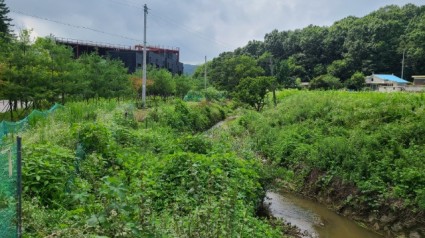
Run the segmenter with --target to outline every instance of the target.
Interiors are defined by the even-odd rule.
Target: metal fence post
[[[21,154],[22,142],[22,138],[18,136],[17,139],[17,237],[20,238],[22,237],[22,159]]]

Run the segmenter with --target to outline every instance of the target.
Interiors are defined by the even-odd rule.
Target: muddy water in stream
[[[382,238],[382,236],[361,227],[354,222],[331,211],[321,204],[287,193],[280,193],[268,192],[266,195],[265,203],[269,204],[271,213],[276,217],[282,218],[293,225],[299,227],[306,237],[335,238]]]

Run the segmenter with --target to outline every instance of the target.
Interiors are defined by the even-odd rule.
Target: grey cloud
[[[76,28],[11,13],[16,28],[23,27],[33,28],[36,33],[41,36],[52,34],[56,36],[77,39],[126,45],[134,45],[143,41],[143,12],[142,7],[145,2],[151,10],[148,16],[148,44],[175,47],[180,47],[182,61],[186,63],[201,63],[206,54],[210,59],[225,51],[231,50],[244,45],[250,40],[262,40],[265,34],[275,29],[282,30],[290,30],[304,27],[310,24],[319,25],[330,25],[335,21],[350,15],[361,17],[383,6],[390,4],[403,5],[407,3],[423,4],[423,0],[318,0],[196,0],[148,0],[144,2],[133,0],[6,0],[6,4],[12,9],[47,18],[75,25],[88,27],[102,31],[137,39],[136,41]]]

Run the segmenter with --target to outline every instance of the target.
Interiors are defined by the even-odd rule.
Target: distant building
[[[118,59],[122,61],[127,68],[129,73],[133,73],[142,68],[143,58],[143,46],[137,45],[133,48],[130,46],[115,45],[84,41],[74,40],[70,39],[56,38],[56,43],[70,46],[73,50],[74,56],[77,58],[86,53],[88,54],[96,51],[100,56],[109,57],[112,59]],[[179,54],[180,56],[179,48],[166,48],[147,46],[147,55],[146,59],[147,65],[151,65],[158,68],[164,68],[168,70],[173,74],[177,74],[181,75],[183,72],[183,64],[179,60]]]
[[[303,88],[308,89],[310,85],[310,83],[308,82],[301,82],[300,87]]]
[[[413,80],[413,85],[418,86],[425,86],[425,75],[415,75],[417,76],[412,76]]]
[[[425,76],[413,76],[414,81],[412,86],[409,82],[398,77],[393,75],[379,74],[374,74],[366,77],[366,85],[372,89],[381,92],[395,92],[399,91],[410,92],[421,92],[425,91]]]
[[[384,74],[374,74],[366,77],[366,85],[370,87],[373,90],[375,90],[383,92],[404,91],[406,86],[409,82],[394,75]]]

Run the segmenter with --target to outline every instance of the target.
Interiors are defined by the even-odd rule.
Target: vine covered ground
[[[239,123],[249,132],[254,149],[269,162],[282,186],[297,191],[331,205],[339,212],[355,218],[375,229],[390,235],[412,232],[425,235],[425,166],[425,94],[409,94],[403,93],[385,94],[372,92],[314,91],[287,91],[280,94],[280,104],[275,108],[271,108],[261,113],[250,112],[241,117]]]
[[[227,105],[210,103],[186,103],[178,100],[172,103],[164,104],[141,113],[129,104],[104,101],[89,103],[70,103],[47,119],[38,121],[36,125],[22,135],[24,142],[23,154],[24,162],[23,174],[24,192],[24,237],[283,237],[282,228],[277,223],[256,217],[256,211],[263,199],[265,183],[263,165],[251,152],[237,153],[232,150],[233,146],[229,136],[217,131],[212,135],[200,134],[225,118],[229,110]]]
[[[112,101],[98,101],[90,103],[70,103],[47,118],[41,119],[22,135],[24,142],[24,233],[26,237],[284,237],[288,231],[282,222],[257,216],[266,191],[272,186],[299,192],[333,206],[337,211],[353,218],[374,229],[392,236],[399,234],[424,234],[425,188],[424,164],[425,144],[425,94],[384,94],[368,92],[303,91],[289,90],[278,93],[278,106],[267,105],[263,112],[236,108],[230,103],[189,103],[178,100],[162,104],[144,111],[136,110],[131,103],[119,103]],[[232,119],[217,127],[212,126],[228,117]]]

